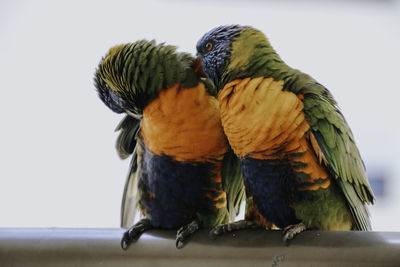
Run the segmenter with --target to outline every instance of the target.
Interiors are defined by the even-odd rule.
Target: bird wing
[[[304,95],[303,103],[305,116],[311,127],[311,132],[309,137],[309,141],[321,163],[325,164],[330,172],[336,179],[339,186],[342,190],[348,202],[352,212],[355,218],[358,229],[363,230],[371,230],[368,210],[365,203],[373,203],[374,195],[367,179],[365,167],[357,147],[352,133],[342,114],[338,108],[335,101],[328,90],[320,84],[316,82],[309,82],[301,90]]]
[[[240,210],[240,207],[246,197],[245,193],[245,189],[243,181],[243,174],[242,174],[240,161],[234,153],[232,149],[229,149],[224,158],[222,170],[222,176],[224,189],[227,195],[227,206],[229,214],[229,220],[234,221]]]
[[[137,175],[138,171],[138,145],[136,138],[140,128],[140,121],[128,115],[120,122],[115,131],[121,131],[117,139],[116,146],[119,156],[123,159],[125,159],[131,155],[131,162],[130,162],[128,175],[125,184],[123,194],[121,212],[121,227],[127,228],[133,225],[138,207]]]

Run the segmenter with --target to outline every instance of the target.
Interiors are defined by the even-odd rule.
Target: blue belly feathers
[[[171,157],[164,155],[155,155],[143,146],[143,153],[138,180],[138,187],[141,192],[140,204],[145,209],[146,217],[150,219],[152,226],[156,228],[177,228],[189,223],[195,219],[197,212],[207,212],[207,205],[205,197],[205,191],[210,185],[210,178],[212,175],[213,164],[209,163],[191,163],[174,161]]]
[[[296,218],[293,208],[290,207],[294,197],[295,186],[294,182],[293,173],[287,160],[278,160],[256,159],[247,157],[241,160],[247,196],[253,196],[254,201],[262,215],[270,222],[281,228],[299,222]]]

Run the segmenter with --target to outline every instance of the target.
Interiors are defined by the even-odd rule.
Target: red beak
[[[202,63],[200,57],[198,56],[195,61],[192,67],[194,71],[195,72],[201,76],[202,78],[206,78],[206,76],[204,72],[202,67]]]

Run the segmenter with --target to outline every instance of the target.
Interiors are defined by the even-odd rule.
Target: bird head
[[[277,58],[280,60],[278,56],[273,49],[265,35],[260,31],[249,26],[231,25],[216,27],[204,35],[197,43],[197,55],[200,57],[204,72],[209,79],[211,79],[219,90],[227,83],[235,79],[260,75],[260,70],[254,68],[254,65],[259,61],[262,56],[266,60]]]
[[[222,77],[222,75],[226,68],[229,63],[231,55],[232,43],[235,39],[242,31],[244,27],[237,25],[227,25],[223,26],[217,27],[206,33],[197,43],[196,50],[197,48],[197,55],[200,57],[203,70],[207,77],[212,80],[214,84],[218,87]]]
[[[94,77],[95,86],[98,92],[100,99],[112,110],[117,113],[126,113],[138,119],[141,118],[143,110],[151,101],[157,97],[159,92],[164,88],[168,88],[178,82],[185,82],[196,80],[187,73],[194,73],[192,69],[195,64],[195,60],[192,56],[186,53],[176,53],[176,47],[162,44],[156,45],[154,41],[150,41],[142,40],[137,42],[119,45],[110,48],[99,64]]]

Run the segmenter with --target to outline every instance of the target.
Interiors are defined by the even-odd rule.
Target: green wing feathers
[[[336,105],[335,101],[328,90],[308,76],[308,83],[302,83],[302,87],[298,92],[304,94],[304,112],[307,120],[310,124],[312,132],[326,159],[328,169],[333,176],[342,190],[347,200],[356,221],[357,228],[360,230],[371,230],[368,210],[365,204],[373,203],[374,199],[374,195],[367,179],[365,167],[355,143],[353,135],[343,116]]]
[[[239,212],[241,204],[245,199],[245,189],[243,181],[243,176],[242,174],[240,161],[234,153],[231,148],[226,155],[224,159],[223,167],[222,171],[222,175],[224,186],[227,196],[227,206],[229,214],[229,220],[234,221]]]

